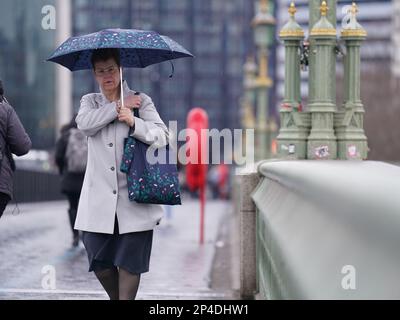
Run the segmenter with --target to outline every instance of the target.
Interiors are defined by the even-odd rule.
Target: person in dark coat
[[[78,206],[81,191],[85,172],[70,172],[68,169],[68,163],[66,154],[67,150],[68,142],[71,133],[71,129],[78,128],[75,119],[77,114],[75,114],[69,123],[63,126],[60,131],[60,137],[58,140],[56,145],[55,160],[61,176],[61,191],[67,196],[69,203],[69,209],[68,209],[70,225],[73,235],[73,241],[72,245],[75,247],[79,245],[79,231],[74,228]]]
[[[13,173],[15,170],[15,164],[12,155],[21,156],[28,153],[32,145],[31,141],[14,109],[8,102],[4,96],[3,86],[0,80],[0,219],[8,203],[13,197]]]

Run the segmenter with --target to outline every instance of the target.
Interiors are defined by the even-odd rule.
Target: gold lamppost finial
[[[359,11],[358,8],[357,4],[354,2],[352,4],[351,12],[353,16],[356,16]]]
[[[325,1],[323,1],[320,8],[321,14],[323,16],[327,16],[327,13],[329,9],[327,5],[327,2]]]
[[[260,0],[260,8],[261,12],[266,13],[268,12],[269,6],[269,0]]]
[[[297,10],[293,1],[291,3],[288,11],[291,17],[294,17],[296,12],[297,12]]]

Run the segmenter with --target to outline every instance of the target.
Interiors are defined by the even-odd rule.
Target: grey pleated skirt
[[[123,234],[119,234],[117,218],[115,222],[114,234],[108,234],[88,232],[84,231],[82,234],[82,239],[88,255],[89,263],[89,272],[94,271],[95,272],[115,267],[119,267],[124,269],[132,274],[141,274],[149,271],[150,256],[152,248],[153,230]]]

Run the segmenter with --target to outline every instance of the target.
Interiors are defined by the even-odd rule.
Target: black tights
[[[80,196],[80,192],[66,192],[66,195],[68,199],[69,203],[69,208],[68,212],[69,214],[70,226],[74,236],[79,236],[79,231],[74,229],[75,222],[76,218],[79,201]]]
[[[135,300],[137,292],[139,287],[140,279],[140,274],[135,275],[130,273],[122,268],[117,268],[115,267],[111,269],[107,269],[100,271],[95,271],[96,276],[107,293],[111,301],[112,300]]]

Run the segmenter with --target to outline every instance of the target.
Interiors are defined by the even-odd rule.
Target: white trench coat
[[[124,140],[129,134],[129,126],[117,120],[116,104],[107,100],[103,93],[94,93],[82,96],[80,109],[76,119],[77,125],[88,137],[88,161],[77,214],[75,229],[85,231],[110,234],[114,232],[115,215],[117,215],[120,234],[150,230],[154,228],[163,216],[163,206],[155,204],[141,204],[130,201],[128,197],[127,180],[125,173],[120,172],[120,166],[123,154]],[[145,94],[141,93],[142,103],[139,109],[139,118],[135,118],[135,128],[132,136],[148,144],[155,142],[165,141],[164,146],[169,137],[168,129],[160,117],[150,97]],[[123,82],[124,96],[135,93]]]

